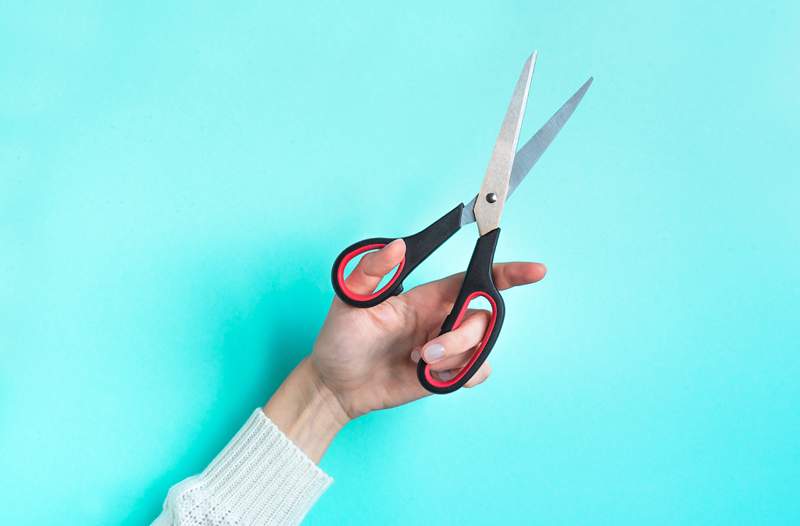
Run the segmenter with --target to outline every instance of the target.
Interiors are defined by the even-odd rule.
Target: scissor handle
[[[460,290],[452,310],[442,325],[440,335],[457,329],[461,324],[471,301],[481,296],[490,303],[492,310],[490,321],[482,339],[474,351],[469,361],[452,379],[445,381],[434,377],[429,365],[422,359],[418,362],[417,373],[420,384],[431,393],[446,394],[461,388],[478,370],[490,354],[502,327],[505,312],[503,299],[493,282],[492,271],[494,254],[501,229],[497,228],[480,237],[477,241]]]
[[[406,248],[405,256],[398,266],[389,282],[376,291],[366,294],[359,294],[352,291],[347,287],[345,273],[347,265],[356,257],[367,252],[380,249],[394,239],[378,237],[363,240],[349,246],[340,253],[333,264],[331,276],[333,289],[341,300],[354,307],[367,308],[378,304],[402,292],[404,279],[424,260],[456,232],[460,229],[463,204],[459,205],[423,230],[413,235],[404,237]]]

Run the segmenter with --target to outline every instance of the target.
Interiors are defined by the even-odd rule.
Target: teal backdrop
[[[550,270],[542,284],[506,293],[508,318],[493,358],[495,373],[483,387],[363,417],[342,431],[321,464],[337,480],[308,516],[308,525],[405,524],[668,525],[799,524],[800,514],[800,184],[797,155],[800,142],[800,5],[795,2],[568,2],[298,2],[5,2],[0,13],[0,523],[35,525],[144,525],[156,517],[169,486],[202,469],[311,347],[331,299],[329,266],[341,247],[368,235],[404,235],[420,228],[477,190],[517,75],[529,51],[540,50],[522,137],[527,138],[591,74],[596,80],[574,116],[506,209],[499,260],[542,260]],[[421,267],[412,282],[425,281],[464,269],[475,238],[470,226]]]

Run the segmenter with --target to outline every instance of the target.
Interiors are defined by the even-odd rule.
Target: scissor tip
[[[534,50],[529,56],[526,61],[525,64],[525,68],[533,68],[535,64],[537,59],[538,51]]]

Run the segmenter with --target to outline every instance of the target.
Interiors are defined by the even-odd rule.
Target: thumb
[[[356,267],[345,280],[346,287],[355,294],[369,294],[373,292],[383,277],[401,262],[405,255],[405,243],[403,239],[396,239],[379,250],[368,253],[361,258]]]

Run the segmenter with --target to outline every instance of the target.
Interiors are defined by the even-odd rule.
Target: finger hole
[[[447,382],[451,380],[456,377],[459,371],[456,369],[445,369],[447,370],[433,371],[432,376],[438,380],[443,382]]]
[[[337,279],[341,287],[350,298],[361,301],[374,299],[384,292],[396,282],[405,263],[404,248],[399,251],[396,244],[404,246],[403,240],[396,240],[391,243],[373,243],[356,248],[344,257],[337,270]]]
[[[478,309],[468,309],[460,325],[451,331],[438,336],[426,344],[423,349],[423,355],[427,362],[431,364],[462,362],[467,360],[468,355],[464,358],[464,354],[474,350],[482,340],[491,318],[491,312]],[[441,366],[434,368],[441,370]]]
[[[431,363],[428,365],[432,371],[437,372],[451,370],[459,371],[468,363],[470,356],[468,353],[464,353],[447,358],[439,362]]]
[[[426,369],[426,380],[436,387],[446,388],[459,382],[480,358],[493,332],[497,318],[497,306],[494,299],[484,292],[476,291],[466,298],[449,334],[457,330],[468,320],[467,313],[475,311],[468,308],[479,299],[485,300],[491,308],[491,315],[487,323],[480,323],[485,329],[482,333],[479,342],[471,352],[461,353],[469,357],[463,366],[453,377],[446,380],[441,380],[443,371],[439,371],[440,375],[438,378],[433,374],[435,370],[429,365]],[[448,377],[453,369],[444,370],[444,375]],[[480,319],[474,319],[471,323],[477,323]],[[423,352],[423,358],[427,357],[427,353]]]

